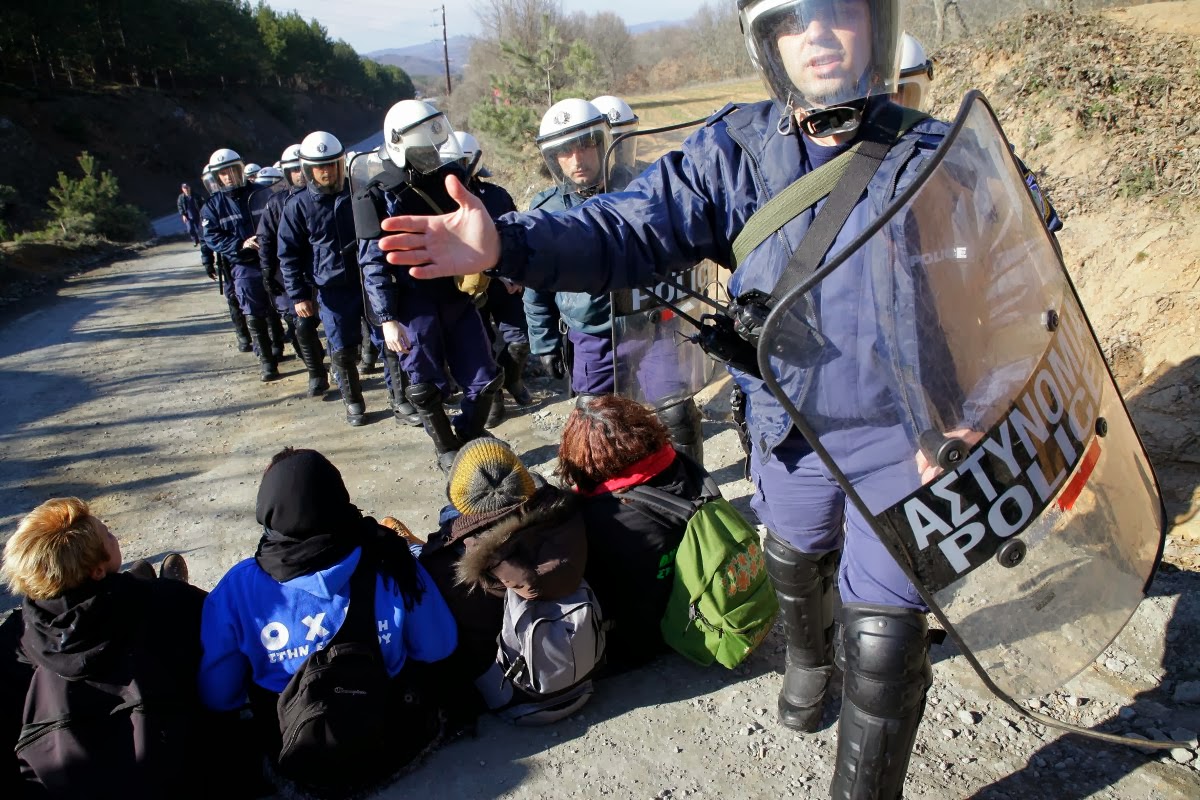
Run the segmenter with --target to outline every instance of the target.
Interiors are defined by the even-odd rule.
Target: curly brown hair
[[[593,399],[587,406],[575,409],[569,417],[562,436],[555,475],[584,491],[591,491],[626,468],[659,450],[669,442],[667,430],[654,413],[633,400],[613,395],[605,395]]]

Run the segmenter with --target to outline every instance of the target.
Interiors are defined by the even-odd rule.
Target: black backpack
[[[408,665],[396,678],[389,677],[380,647],[374,611],[375,601],[376,567],[364,553],[351,579],[349,609],[345,621],[326,647],[309,655],[278,697],[277,708],[281,745],[276,764],[281,775],[311,788],[334,787],[340,793],[386,779],[422,752],[440,734],[441,720],[437,706],[413,679]]]

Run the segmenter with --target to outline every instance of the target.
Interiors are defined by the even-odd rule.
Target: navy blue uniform
[[[521,292],[510,293],[503,281],[491,281],[487,289],[487,300],[482,310],[485,318],[504,344],[528,343],[529,339],[527,321]],[[481,199],[493,219],[517,210],[511,195],[501,186],[473,178],[467,188]]]
[[[261,269],[256,251],[243,247],[243,243],[256,233],[258,218],[262,212],[270,191],[262,186],[248,185],[228,191],[215,193],[205,204],[201,212],[205,243],[217,254],[224,257],[230,266],[234,285],[233,290],[243,313],[248,317],[267,318],[271,315],[272,307],[263,285]]]
[[[536,356],[553,353],[561,345],[560,318],[567,328],[567,335],[573,346],[573,361],[571,373],[572,390],[578,394],[607,394],[615,391],[615,370],[613,361],[611,304],[608,291],[592,292],[545,291],[527,287],[523,298],[529,333],[531,353]],[[564,193],[559,185],[535,196],[529,210],[560,211],[579,206],[585,199],[577,193]]]

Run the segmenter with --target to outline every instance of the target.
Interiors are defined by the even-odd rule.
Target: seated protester
[[[210,766],[218,758],[214,745],[229,739],[199,702],[195,681],[200,658],[199,635],[204,592],[182,581],[150,579],[119,572],[123,558],[116,538],[81,499],[51,499],[26,515],[5,547],[1,575],[12,592],[23,597],[23,606],[4,625],[0,668],[4,747],[16,759],[4,761],[3,797],[104,798],[210,797],[229,790],[207,782],[218,774]],[[181,556],[173,554],[164,563],[179,573],[187,573]],[[21,642],[14,661],[14,638]]]
[[[506,588],[528,599],[560,599],[579,589],[587,559],[585,536],[576,498],[533,477],[506,443],[486,436],[466,443],[459,451],[449,472],[448,495],[456,514],[429,536],[420,558],[445,595],[460,625],[460,650],[452,660],[461,677],[473,681],[495,662]]]
[[[412,662],[437,662],[451,655],[458,639],[455,622],[435,585],[410,552],[407,541],[363,514],[352,504],[340,472],[320,452],[287,448],[274,456],[264,474],[258,491],[256,519],[264,528],[255,556],[236,564],[214,588],[204,605],[201,638],[203,649],[199,685],[202,701],[216,711],[239,709],[249,700],[260,732],[262,749],[273,761],[281,755],[280,721],[276,707],[280,695],[311,654],[324,649],[334,638],[349,615],[351,578],[362,559],[370,559],[376,572],[374,612],[371,616],[397,708],[412,712],[411,718],[395,717],[395,734],[404,740],[390,752],[393,763],[371,763],[379,774],[331,776],[348,786],[358,779],[378,779],[394,773],[426,749],[441,731],[436,703],[408,703],[413,694],[429,697],[428,672]],[[345,754],[329,752],[331,760],[341,760]]]
[[[578,492],[587,533],[588,561],[585,576],[597,597],[609,627],[607,638],[607,660],[611,672],[639,666],[665,650],[659,626],[673,585],[674,554],[684,536],[684,526],[621,499],[622,490],[644,484],[691,501],[701,496],[705,472],[694,461],[672,449],[666,428],[652,411],[627,398],[606,394],[571,412],[563,433],[556,474]]]

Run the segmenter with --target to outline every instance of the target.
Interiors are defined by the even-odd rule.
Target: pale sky
[[[326,0],[271,0],[267,4],[284,14],[294,10],[307,20],[315,17],[326,27],[332,40],[343,39],[361,53],[391,48],[400,48],[441,39],[441,1],[433,0],[356,0],[331,3]],[[630,25],[661,20],[683,20],[694,14],[700,4],[697,0],[658,0],[650,4],[642,0],[606,0],[602,3],[579,0],[561,0],[565,13],[582,11],[593,14],[603,10],[617,13]],[[479,34],[479,27],[471,0],[445,0],[448,36]]]

